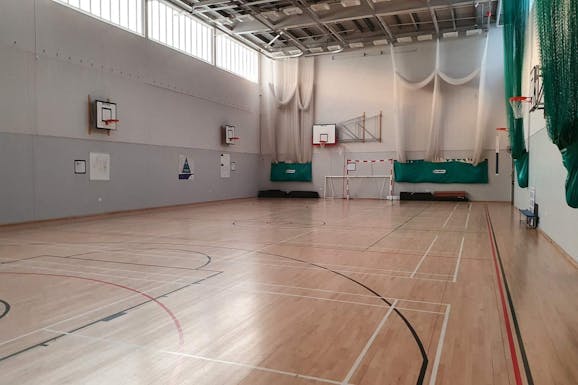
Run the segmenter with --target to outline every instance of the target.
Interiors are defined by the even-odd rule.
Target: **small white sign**
[[[110,154],[106,153],[94,153],[90,152],[90,180],[99,181],[106,181],[110,180]]]
[[[347,164],[347,171],[356,171],[356,163],[352,162],[348,163]]]
[[[221,178],[228,178],[230,177],[231,167],[230,154],[221,154],[220,159],[220,174]]]

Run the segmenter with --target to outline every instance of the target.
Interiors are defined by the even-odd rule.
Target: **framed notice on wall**
[[[90,180],[97,181],[106,181],[110,180],[110,154],[106,153],[94,153],[90,152]]]

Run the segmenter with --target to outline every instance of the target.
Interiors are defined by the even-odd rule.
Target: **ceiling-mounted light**
[[[275,21],[279,20],[281,17],[280,13],[276,11],[272,10],[274,11],[267,11],[260,14],[264,17],[265,17],[270,20]]]
[[[408,36],[409,37],[401,37],[397,38],[397,41],[400,43],[409,43],[413,42],[413,38]]]
[[[342,49],[343,48],[339,45],[332,45],[327,47],[327,49],[330,51],[337,51]]]
[[[295,15],[299,15],[303,13],[303,11],[298,7],[289,7],[282,9],[282,11],[285,15],[290,16]]]
[[[447,32],[443,33],[443,37],[446,38],[457,38],[458,36],[458,32],[456,31],[452,32]]]
[[[288,51],[288,54],[293,55],[297,55],[302,54],[302,51],[298,49],[293,49]]]
[[[323,52],[323,48],[321,47],[313,47],[309,48],[309,51],[313,53],[319,53]]]
[[[312,4],[310,7],[312,11],[318,12],[329,11],[330,9],[330,5],[327,3],[315,3],[317,4]]]
[[[350,43],[349,46],[351,48],[363,48],[364,46],[365,45],[361,42],[352,42],[354,43]]]
[[[254,20],[254,18],[252,15],[248,14],[243,14],[245,15],[240,15],[236,16],[236,19],[240,22],[249,22]]]
[[[341,5],[344,7],[348,7],[359,6],[360,4],[360,0],[341,0]]]
[[[386,45],[388,44],[388,40],[386,39],[381,39],[379,40],[374,40],[373,43],[375,46],[379,46]]]
[[[469,36],[481,35],[482,33],[482,29],[471,29],[473,30],[468,30],[466,31],[466,35]]]
[[[428,34],[424,35],[418,35],[417,38],[418,41],[428,41],[433,39],[433,36],[431,34]]]
[[[275,51],[277,52],[273,52],[272,51],[271,56],[276,57],[284,56],[285,55],[283,51]]]

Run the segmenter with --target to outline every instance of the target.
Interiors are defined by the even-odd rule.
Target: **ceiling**
[[[498,19],[499,0],[463,1],[459,0],[250,0],[169,0],[181,6],[192,14],[272,57],[311,55],[360,49],[391,44],[407,44],[418,41],[480,34]]]

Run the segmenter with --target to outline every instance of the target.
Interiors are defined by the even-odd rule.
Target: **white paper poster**
[[[187,180],[192,181],[194,178],[194,165],[193,161],[191,157],[186,155],[179,155],[178,170],[178,180]]]
[[[106,153],[94,153],[90,152],[90,180],[99,181],[106,181],[110,180],[110,154]]]
[[[220,174],[221,178],[228,178],[230,177],[231,167],[230,154],[221,154],[220,161]]]

